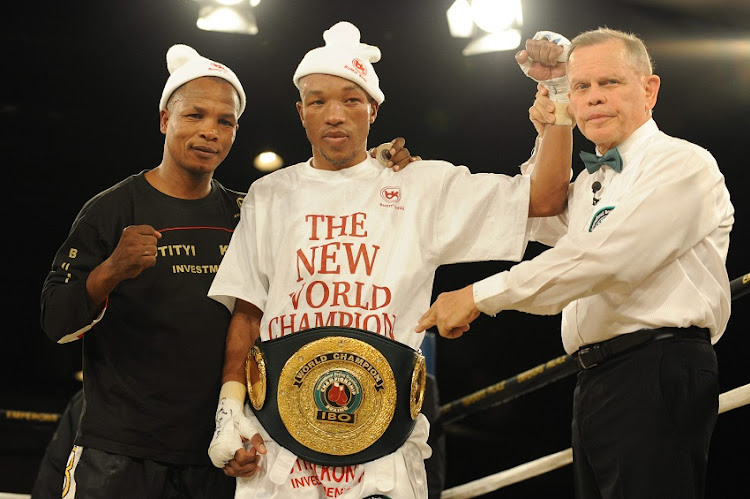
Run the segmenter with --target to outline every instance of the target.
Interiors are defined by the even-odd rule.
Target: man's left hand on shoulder
[[[419,156],[411,156],[408,149],[405,146],[405,139],[401,137],[397,137],[391,142],[382,144],[375,148],[371,148],[369,152],[372,157],[378,159],[385,167],[392,168],[394,172],[398,171],[402,169],[412,162],[423,159]]]

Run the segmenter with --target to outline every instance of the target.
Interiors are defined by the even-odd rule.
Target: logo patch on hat
[[[352,60],[352,63],[354,67],[361,76],[365,76],[367,73],[367,69],[365,65],[360,59],[356,58]]]
[[[211,61],[207,69],[209,70],[213,70],[225,72],[226,68],[220,64]]]
[[[597,226],[601,224],[604,219],[614,210],[614,206],[604,207],[597,211],[593,218],[589,228],[589,232],[593,231]]]

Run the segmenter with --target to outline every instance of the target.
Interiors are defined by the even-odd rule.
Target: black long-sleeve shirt
[[[83,373],[86,404],[76,439],[76,444],[113,453],[177,464],[210,465],[207,450],[214,428],[214,417],[220,386],[225,341],[230,315],[225,307],[207,297],[207,292],[239,218],[239,207],[245,194],[228,190],[214,179],[211,194],[200,200],[186,200],[169,197],[150,186],[141,172],[98,194],[85,204],[73,224],[68,237],[57,253],[41,293],[41,322],[46,334],[55,341],[83,336]],[[103,317],[97,322],[96,311],[89,309],[85,286],[87,275],[113,252],[125,226],[147,224],[161,232],[155,266],[145,270],[136,278],[124,281],[109,295]]]

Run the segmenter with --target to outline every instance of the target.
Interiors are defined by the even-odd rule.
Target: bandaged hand
[[[569,40],[560,34],[547,31],[541,31],[536,33],[534,37],[526,42],[526,49],[516,54],[516,59],[524,73],[530,78],[544,86],[548,91],[548,95],[555,105],[555,125],[572,125],[572,120],[566,111],[569,103],[569,87],[566,72],[566,65],[570,44]]]
[[[243,384],[236,381],[228,381],[222,387],[215,419],[215,431],[211,442],[209,446],[208,453],[212,463],[218,468],[224,468],[227,463],[234,458],[236,452],[243,447],[243,438],[250,440],[258,431],[250,420],[244,414],[244,398],[246,390]]]

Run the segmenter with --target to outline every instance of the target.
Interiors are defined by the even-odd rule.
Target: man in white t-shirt
[[[291,338],[300,339],[323,327],[362,331],[375,343],[416,352],[424,337],[412,329],[430,300],[435,270],[441,265],[460,262],[521,259],[526,247],[529,216],[547,216],[563,210],[571,168],[551,168],[541,160],[533,175],[472,174],[467,168],[440,161],[422,161],[397,173],[382,166],[367,154],[367,136],[384,98],[372,63],[380,60],[379,48],[361,43],[358,28],[342,21],[323,33],[326,45],[307,52],[292,78],[301,95],[296,107],[312,147],[312,158],[267,175],[252,184],[243,204],[241,219],[208,295],[234,311],[227,338],[223,386],[217,413],[217,428],[209,453],[214,464],[238,479],[237,497],[372,497],[427,498],[424,460],[432,453],[427,443],[429,424],[417,407],[408,433],[382,456],[337,465],[336,457],[305,461],[274,437],[275,421],[260,422],[255,382],[249,395],[253,405],[246,404],[246,360],[253,345],[270,346]],[[571,126],[551,127],[543,147],[552,156],[570,155]],[[343,368],[325,388],[348,401],[358,395],[356,383]],[[261,389],[260,406],[271,397],[281,414],[295,396],[271,383]],[[323,355],[297,368],[298,382],[316,367]],[[331,408],[326,417],[340,417],[340,424],[353,424],[354,413],[337,413]],[[299,441],[300,425],[284,420],[287,431]],[[272,380],[273,360],[264,356],[263,374]],[[249,364],[257,380],[255,352]],[[401,423],[395,415],[386,431]],[[287,365],[297,363],[297,354],[288,358]],[[372,376],[398,367],[392,364]],[[365,393],[363,407],[373,397]]]

